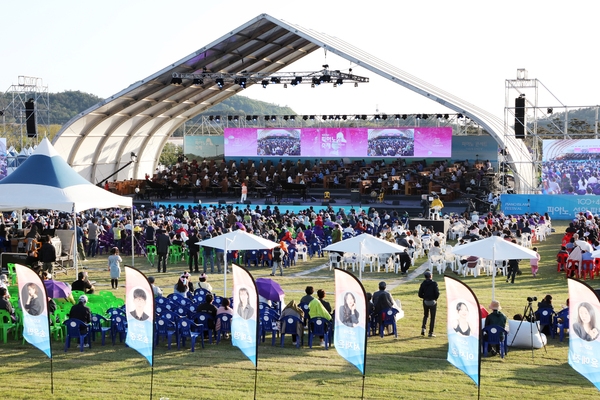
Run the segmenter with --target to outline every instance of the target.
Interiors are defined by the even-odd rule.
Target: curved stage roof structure
[[[508,161],[512,164],[519,192],[530,191],[533,186],[535,172],[531,154],[521,140],[515,139],[513,130],[500,118],[476,106],[395,67],[335,37],[282,21],[266,14],[262,14],[206,46],[99,103],[71,119],[54,138],[53,145],[60,154],[67,155],[67,162],[84,177],[95,184],[122,168],[115,177],[120,180],[142,178],[145,173],[152,173],[157,165],[161,151],[172,133],[187,120],[244,89],[233,83],[226,83],[222,90],[211,80],[199,85],[171,85],[172,73],[202,73],[204,68],[210,71],[233,74],[248,70],[257,73],[275,73],[318,49],[323,48],[372,72],[470,118],[495,138],[499,146],[508,150]],[[138,155],[137,162],[123,168],[128,163],[132,152]]]

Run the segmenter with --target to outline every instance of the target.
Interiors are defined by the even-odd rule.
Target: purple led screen
[[[436,128],[400,127],[381,129],[355,128],[226,128],[224,132],[224,153],[226,157],[239,156],[284,156],[321,157],[436,157],[445,158],[451,156],[452,129],[448,127]]]

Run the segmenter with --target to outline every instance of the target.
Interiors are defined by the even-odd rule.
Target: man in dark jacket
[[[169,247],[171,243],[169,236],[165,234],[163,230],[159,229],[156,235],[156,243],[158,259],[158,272],[161,273],[161,262],[162,264],[162,272],[166,273],[167,260]]]
[[[401,272],[402,275],[406,275],[408,270],[411,266],[412,265],[412,261],[407,249],[404,250],[404,251],[399,254],[399,260]]]
[[[81,295],[78,300],[78,303],[71,308],[69,313],[69,317],[72,318],[77,319],[87,324],[91,323],[91,312],[88,306],[86,305],[88,301],[88,297],[85,295]],[[80,331],[83,333],[87,331],[88,327],[84,326],[80,326]]]
[[[43,270],[52,273],[53,269],[53,264],[56,260],[56,248],[52,245],[50,236],[46,235],[44,238],[44,242],[40,250],[39,259],[43,264]]]
[[[427,320],[430,315],[429,337],[435,337],[434,330],[435,321],[437,305],[437,300],[439,296],[439,290],[437,282],[433,281],[430,271],[426,271],[424,274],[425,280],[421,283],[418,294],[419,298],[423,299],[423,305],[424,315],[422,323],[422,327],[421,336],[425,335]]]
[[[195,230],[193,230],[190,237],[189,236],[187,244],[189,251],[189,267],[190,273],[192,270],[192,266],[194,266],[194,272],[199,272],[198,259],[199,254],[200,246],[196,244],[200,241],[200,239],[197,234]]]
[[[217,315],[217,310],[216,306],[212,304],[213,300],[212,294],[207,294],[205,297],[205,302],[198,305],[196,312],[199,313],[205,313],[209,314],[213,319],[207,322],[208,329],[215,329],[215,323]]]

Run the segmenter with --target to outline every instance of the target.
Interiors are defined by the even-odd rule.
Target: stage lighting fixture
[[[268,86],[269,82],[268,80],[262,80],[262,87],[265,88]]]
[[[395,120],[400,120],[400,118],[401,118],[399,114],[396,114],[395,116]]]
[[[302,77],[294,77],[291,82],[292,86],[295,86],[301,83],[302,81]]]
[[[270,116],[269,115],[265,115],[264,118],[267,122],[270,118]]]
[[[171,80],[171,84],[177,85],[181,85],[182,83],[182,79],[180,78],[173,77]]]
[[[306,121],[307,119],[308,121],[308,117],[309,116],[305,115],[301,118]]]
[[[361,118],[362,120],[366,120],[367,119],[367,115],[362,115]]]
[[[233,120],[237,122],[239,120],[239,116],[237,115],[236,114],[233,118]]]
[[[382,117],[383,120],[387,120],[388,116],[385,114],[383,114]]]
[[[380,119],[380,115],[375,115],[374,118],[375,120],[379,120]]]
[[[259,118],[255,115],[254,116],[253,114],[252,119],[255,123],[258,119]]]
[[[215,115],[215,120],[216,122],[220,122],[220,117],[218,114],[216,117]]]
[[[232,121],[233,120],[233,116],[229,115],[227,117],[228,121]]]
[[[553,108],[547,108],[547,112],[548,114],[552,114],[553,112]]]
[[[327,64],[325,64],[321,66],[325,69],[328,69],[329,67],[329,65]]]
[[[198,78],[194,78],[196,79],[193,79],[193,85],[202,85],[204,83],[203,79]]]
[[[332,116],[331,114],[329,117],[330,120],[333,120],[334,118],[333,114]]]
[[[343,115],[342,118],[343,120],[347,120],[347,116],[345,115]]]
[[[457,116],[458,119],[462,119],[463,117],[464,116],[460,113],[458,113]]]
[[[407,119],[407,115],[405,114],[403,114],[402,117],[403,120],[406,120]]]
[[[248,115],[246,117],[246,121],[251,121],[252,119],[252,117]]]
[[[320,83],[327,83],[331,81],[331,76],[327,74],[325,74],[320,77]]]
[[[335,120],[340,120],[341,118],[341,116],[340,115],[336,115],[335,118]]]
[[[290,118],[291,121],[295,121],[295,115],[291,115]]]
[[[271,117],[271,121],[276,121],[277,117],[278,116],[272,115]]]
[[[323,115],[322,118],[323,120],[327,120],[328,116],[327,118],[327,115]]]
[[[209,117],[209,121],[213,121],[214,120],[214,116],[210,115]]]
[[[427,119],[428,117],[428,115],[427,114],[423,114],[422,117],[423,119]]]
[[[311,120],[315,120],[315,116],[314,115],[310,115],[309,119]]]
[[[414,117],[417,119],[421,119],[421,114],[418,114]]]
[[[283,88],[287,88],[287,83],[284,83]]]
[[[355,120],[359,120],[360,119],[360,115],[355,115]]]
[[[217,78],[215,81],[219,88],[222,89],[224,85],[224,80],[221,78]]]
[[[284,115],[283,119],[286,121],[288,121],[289,117],[288,115]]]
[[[447,119],[445,120],[449,119],[449,115],[448,114],[444,114],[444,119]]]
[[[338,78],[336,81],[337,86],[338,85],[342,85],[343,84],[343,80],[342,78]]]
[[[279,84],[281,81],[279,77],[272,77],[271,79],[271,83],[275,84]]]
[[[442,117],[442,114],[437,114],[436,118],[439,119],[443,118]]]
[[[246,88],[247,78],[240,78],[239,81],[239,85],[244,89]]]
[[[318,77],[314,77],[312,78],[312,82],[313,86],[311,87],[314,87],[314,85],[318,86],[321,82],[319,78]]]

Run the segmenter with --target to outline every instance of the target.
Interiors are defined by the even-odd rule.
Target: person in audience
[[[51,238],[48,234],[43,237],[43,243],[41,249],[39,253],[39,261],[41,261],[43,270],[52,273],[53,269],[54,262],[56,261],[56,251],[55,247],[51,244]]]
[[[13,307],[9,300],[9,296],[8,291],[6,287],[0,287],[0,309],[6,310],[10,315],[13,321],[16,321],[16,319]]]
[[[501,311],[502,308],[499,302],[494,299],[489,306],[491,313],[486,317],[485,322],[485,327],[492,326],[492,325],[499,326],[503,328],[508,331],[508,320],[506,316]],[[492,356],[497,354],[499,351],[499,344],[494,347],[490,347],[488,350]],[[503,334],[500,339],[503,340]]]
[[[72,283],[71,288],[75,291],[80,291],[86,294],[91,294],[95,292],[95,288],[89,280],[88,277],[87,271],[80,271],[78,274],[78,279]]]
[[[221,321],[218,318],[219,315],[224,314],[231,316],[233,316],[233,310],[230,306],[230,300],[227,298],[223,298],[221,305],[217,310],[216,312],[217,320],[216,318],[215,328],[217,331],[219,330],[221,325]]]
[[[154,295],[155,298],[161,297],[163,294],[163,293],[162,289],[155,284],[155,279],[153,276],[149,276],[148,279],[148,280],[151,285]]]
[[[111,285],[112,289],[118,289],[118,281],[120,277],[121,272],[120,263],[122,262],[122,258],[120,256],[118,247],[113,247],[110,252],[108,259],[108,270],[110,271]]]
[[[90,309],[87,305],[88,301],[88,297],[85,295],[81,295],[78,300],[78,303],[71,308],[69,313],[69,317],[75,319],[79,320],[83,322],[88,325],[80,325],[80,332],[83,333],[87,332],[89,328],[89,324],[91,323],[91,313]],[[87,347],[87,344],[84,345]]]
[[[298,306],[294,300],[291,300],[282,311],[280,319],[281,329],[283,331],[285,330],[286,318],[283,318],[289,316],[294,316],[298,318],[302,321],[304,316],[304,311]],[[296,345],[298,336],[302,337],[304,328],[300,322],[297,326],[296,333],[291,335],[292,339],[293,345]]]
[[[169,237],[162,229],[158,229],[156,236],[156,243],[158,259],[157,264],[159,274],[161,271],[161,264],[162,266],[162,272],[166,273],[168,253],[171,242]]]
[[[421,336],[425,335],[427,320],[429,316],[430,318],[429,332],[428,337],[435,337],[434,330],[437,306],[437,300],[439,296],[439,290],[437,282],[433,281],[431,273],[427,270],[424,274],[424,279],[421,284],[419,290],[418,295],[423,301],[423,308],[424,314],[422,323]]]
[[[326,321],[331,321],[332,317],[331,315],[319,300],[320,299],[313,298],[308,305],[309,309],[309,314],[311,319],[319,317],[328,320]],[[325,346],[324,337],[320,336],[321,343],[320,343],[323,348]]]
[[[207,277],[206,273],[202,273],[199,277],[198,288],[203,289],[209,292],[213,292],[213,288],[211,284],[208,282],[207,281]]]
[[[319,289],[317,292],[318,299],[326,310],[331,314],[332,314],[332,308],[329,302],[325,300],[326,293],[323,289]]]
[[[314,298],[313,296],[314,290],[315,289],[311,286],[307,286],[305,289],[305,296],[302,297],[300,301],[301,304],[310,304],[310,303]]]
[[[536,254],[536,258],[534,258],[530,259],[530,264],[533,278],[537,277],[538,272],[539,268],[538,264],[540,259],[541,258],[537,247],[533,247],[532,250],[537,253]]]
[[[217,314],[217,307],[213,303],[213,299],[214,299],[212,294],[207,294],[205,297],[205,302],[198,305],[197,308],[197,313],[201,313],[200,312],[209,314],[213,318],[208,323],[208,329],[215,329],[215,322]]]
[[[184,272],[185,273],[181,274],[177,282],[174,286],[174,293],[179,294],[185,297],[187,297],[187,295],[190,289],[189,290],[188,280],[189,276],[188,274]]]

